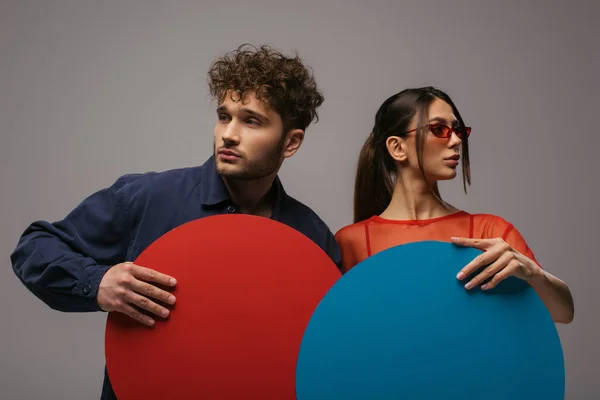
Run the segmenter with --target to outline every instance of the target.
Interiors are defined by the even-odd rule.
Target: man
[[[313,240],[341,268],[340,253],[332,233],[324,222],[309,208],[286,194],[277,175],[284,160],[294,155],[302,144],[306,129],[314,119],[318,119],[317,109],[324,101],[309,70],[298,57],[289,58],[267,46],[260,47],[242,46],[213,62],[208,74],[210,93],[218,101],[217,120],[214,130],[214,154],[201,166],[171,170],[159,173],[152,172],[120,176],[112,185],[89,196],[62,220],[56,222],[36,221],[25,230],[11,258],[14,272],[29,290],[53,309],[68,312],[112,311],[123,313],[146,325],[154,325],[153,315],[168,317],[169,308],[158,304],[173,304],[177,300],[167,291],[158,286],[174,287],[177,279],[132,263],[152,242],[175,227],[198,218],[225,213],[246,213],[270,218],[289,225]],[[102,399],[116,399],[105,369]]]

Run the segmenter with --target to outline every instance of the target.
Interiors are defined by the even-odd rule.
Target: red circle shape
[[[245,215],[219,215],[199,219],[177,227],[154,242],[135,260],[135,264],[167,274],[177,279],[176,289],[171,290],[177,299],[167,320],[156,319],[154,327],[147,327],[123,314],[112,312],[108,315],[105,336],[105,353],[108,372],[115,393],[120,400],[147,399],[228,399],[295,400],[296,364],[304,331],[317,305],[341,275],[330,257],[311,240],[293,228],[267,218]]]

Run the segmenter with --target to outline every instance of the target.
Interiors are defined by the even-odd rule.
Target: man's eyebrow
[[[240,109],[240,111],[257,117],[260,119],[263,119],[268,121],[269,119],[267,116],[259,112],[252,110],[244,107]]]
[[[250,115],[262,120],[266,121],[270,121],[268,117],[265,115],[259,112],[253,110],[246,107],[243,107],[239,109],[240,113],[241,113]],[[226,106],[219,106],[216,110],[217,113],[221,113],[223,112],[227,113],[229,112]]]

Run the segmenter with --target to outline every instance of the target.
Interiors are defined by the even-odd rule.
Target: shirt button
[[[83,289],[84,294],[89,294],[91,290],[90,286],[85,286]]]
[[[227,209],[228,212],[230,213],[234,213],[236,210],[234,206],[229,206]]]

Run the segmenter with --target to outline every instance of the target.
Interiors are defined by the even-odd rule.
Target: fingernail
[[[176,280],[173,278],[170,279],[170,284],[173,285],[175,285],[176,284]]]
[[[169,311],[165,309],[165,310],[162,311],[162,315],[163,317],[167,317],[169,315]]]
[[[473,285],[470,281],[469,283],[466,284],[465,287],[467,290],[471,289]]]
[[[147,321],[149,325],[154,325],[154,320],[152,319],[148,319]]]
[[[480,288],[483,290],[489,289],[487,288],[490,287],[486,284],[487,285],[484,285]]]
[[[175,302],[175,298],[174,296],[170,296],[168,300],[169,303],[172,304]]]
[[[466,275],[462,272],[461,272],[457,275],[457,279],[462,280],[465,276]]]
[[[451,241],[453,242],[457,242],[458,240],[458,238],[456,237],[451,237]]]

